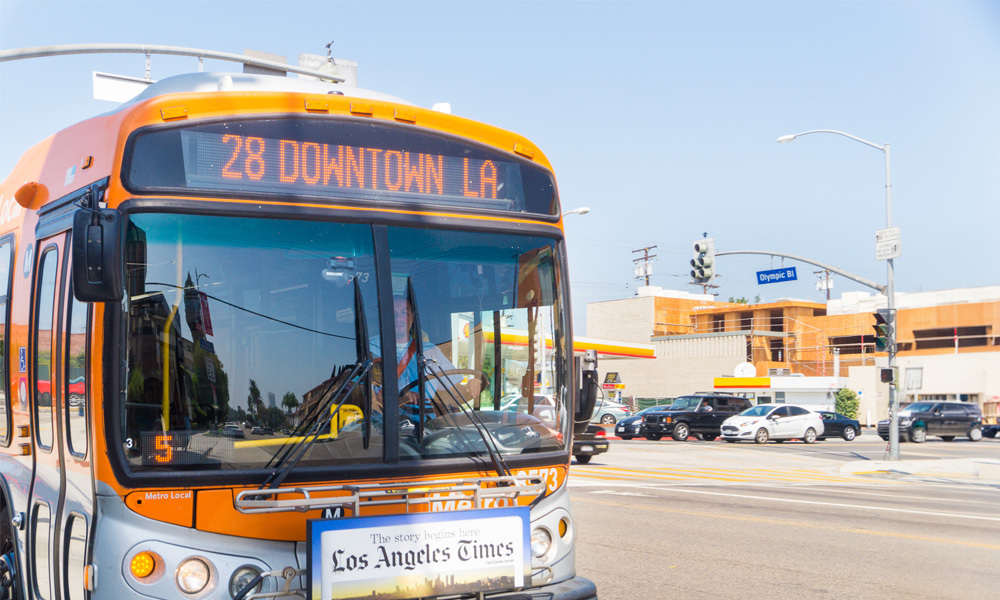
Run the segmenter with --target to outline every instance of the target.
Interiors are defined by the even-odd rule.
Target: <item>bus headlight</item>
[[[204,560],[197,558],[187,558],[178,567],[176,572],[175,581],[178,588],[183,592],[190,594],[198,593],[208,585],[210,578],[210,571],[209,567]]]
[[[533,557],[541,559],[546,556],[550,551],[552,544],[552,537],[548,530],[540,527],[532,530],[531,541],[531,549]]]
[[[259,570],[250,566],[244,566],[236,570],[232,576],[229,583],[229,591],[231,596],[234,597],[238,594],[249,584],[261,574]],[[262,581],[256,584],[247,594],[253,594],[259,592],[262,586]]]

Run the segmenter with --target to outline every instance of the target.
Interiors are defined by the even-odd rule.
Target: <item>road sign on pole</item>
[[[892,227],[876,231],[876,243],[875,247],[876,253],[876,260],[885,260],[899,258],[901,255],[901,231],[899,227]]]
[[[797,276],[796,267],[787,267],[789,268],[773,269],[774,270],[758,271],[757,274],[758,284],[765,284],[797,280]]]

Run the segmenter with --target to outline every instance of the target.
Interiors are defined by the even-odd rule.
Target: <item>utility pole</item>
[[[817,275],[823,274],[824,275],[817,284],[817,289],[825,289],[828,304],[831,298],[831,277],[830,279],[831,272],[825,269],[813,272]]]
[[[656,257],[656,255],[650,255],[649,251],[654,249],[658,246],[654,245],[631,251],[634,253],[642,252],[644,257],[633,259],[635,266],[634,272],[637,279],[640,279],[644,277],[646,286],[648,287],[650,283],[649,278],[651,274],[651,259]]]

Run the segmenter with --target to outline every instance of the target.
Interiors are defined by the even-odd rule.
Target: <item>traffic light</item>
[[[879,309],[874,313],[875,323],[872,327],[875,331],[874,343],[877,351],[886,351],[894,339],[894,335],[895,321],[893,311],[889,309]]]
[[[714,240],[711,238],[704,238],[693,243],[693,252],[694,256],[691,262],[692,269],[690,273],[695,283],[703,284],[707,284],[715,277],[714,266],[715,251],[714,246]]]

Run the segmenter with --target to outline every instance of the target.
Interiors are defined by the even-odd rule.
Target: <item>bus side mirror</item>
[[[72,241],[72,271],[74,294],[77,299],[83,302],[116,302],[122,299],[124,291],[123,237],[122,216],[117,210],[80,208],[74,215]]]
[[[595,350],[587,350],[583,359],[584,366],[582,373],[581,386],[577,394],[574,423],[574,434],[581,434],[586,432],[593,414],[596,403],[597,393],[599,388],[597,368],[597,358]]]

